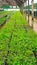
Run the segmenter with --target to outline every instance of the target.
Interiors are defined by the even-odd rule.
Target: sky
[[[34,1],[36,4],[37,0],[34,0]]]
[[[29,4],[31,5],[31,1],[33,0],[29,0]],[[37,3],[37,0],[34,0],[34,3]],[[28,0],[27,1],[25,4],[28,5]]]
[[[29,4],[31,4],[31,2],[32,0],[29,0]],[[37,3],[37,0],[34,0],[34,3]],[[27,3],[26,5],[28,5],[28,2]],[[28,0],[27,0],[28,1]]]
[[[37,0],[34,0],[34,3],[37,3]],[[31,0],[30,0],[30,4],[31,4]]]

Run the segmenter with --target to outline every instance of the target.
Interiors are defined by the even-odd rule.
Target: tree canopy
[[[11,6],[12,4],[12,2],[15,1],[16,3],[19,7],[25,2],[26,2],[26,0],[6,0]]]

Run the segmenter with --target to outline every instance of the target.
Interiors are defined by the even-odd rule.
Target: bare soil
[[[33,27],[33,29],[36,33],[37,31],[37,18],[34,18]],[[33,17],[29,16],[29,25],[32,26],[32,18]],[[28,22],[28,15],[26,17]]]

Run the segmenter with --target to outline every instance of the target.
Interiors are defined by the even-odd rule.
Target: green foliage
[[[4,18],[0,18],[0,26],[3,22],[4,24],[4,20],[5,21],[7,17],[2,17]]]
[[[33,7],[30,5],[28,6],[26,6],[25,9],[29,9],[27,8],[31,9]],[[37,9],[37,3],[34,3],[34,9]]]
[[[4,11],[0,12],[0,25],[4,23],[7,19],[10,14],[10,12],[7,12]]]
[[[20,12],[15,12],[10,18],[10,19],[6,24],[0,31],[0,65],[4,65],[3,64],[6,58],[7,61],[5,61],[9,64],[7,65],[37,65],[36,62],[37,58],[35,58],[35,56],[33,52],[34,51],[36,51],[37,53],[37,34],[35,34],[35,32],[31,29],[28,27],[28,23],[27,22],[23,17]],[[10,47],[8,47],[9,44]],[[9,53],[7,52],[9,51]],[[7,54],[8,53],[8,56]]]
[[[5,6],[0,7],[4,9],[9,9],[11,7],[9,5],[5,5]]]

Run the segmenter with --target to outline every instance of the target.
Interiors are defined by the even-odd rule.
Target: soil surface
[[[33,27],[33,29],[36,33],[37,31],[37,18],[34,18]],[[33,17],[29,16],[29,25],[32,26],[32,18]],[[28,21],[28,14],[26,17]]]

